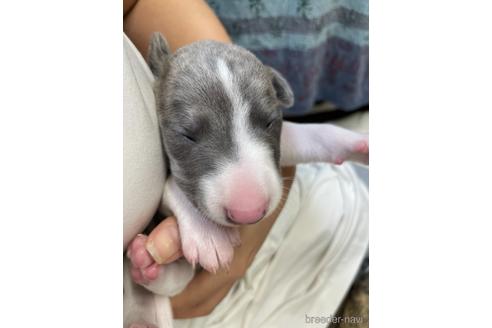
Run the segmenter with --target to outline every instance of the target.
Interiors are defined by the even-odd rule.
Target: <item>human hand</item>
[[[148,236],[141,234],[137,235],[130,243],[127,249],[127,256],[131,262],[131,276],[135,283],[145,285],[157,279],[160,273],[160,265],[168,264],[175,261],[182,256],[181,245],[176,219],[173,217],[168,217],[155,227]]]

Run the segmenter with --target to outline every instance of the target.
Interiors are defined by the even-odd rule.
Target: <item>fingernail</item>
[[[151,241],[149,240],[146,245],[146,247],[147,251],[151,254],[152,258],[159,264],[162,264],[163,262],[162,258],[160,256],[156,248],[153,240]]]
[[[179,250],[179,244],[177,227],[172,225],[166,227],[163,229],[156,229],[150,234],[145,247],[147,250],[158,264],[163,264],[169,259],[175,255]]]

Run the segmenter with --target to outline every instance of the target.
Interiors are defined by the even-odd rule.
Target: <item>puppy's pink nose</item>
[[[251,169],[238,168],[235,171],[230,180],[231,185],[228,189],[228,194],[224,205],[227,216],[231,221],[240,224],[250,224],[259,221],[265,215],[269,205],[269,198],[262,185],[255,176],[251,174]]]
[[[266,202],[261,205],[262,206],[250,208],[226,208],[227,214],[230,220],[238,224],[249,224],[254,223],[258,221],[263,218],[266,212],[268,206],[268,202]]]

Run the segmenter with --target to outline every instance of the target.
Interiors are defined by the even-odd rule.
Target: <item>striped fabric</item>
[[[254,52],[264,63],[277,69],[287,78],[293,89],[295,96],[295,106],[285,111],[285,116],[299,116],[310,112],[315,102],[320,101],[330,102],[340,109],[350,111],[368,104],[368,54],[369,50],[368,23],[368,0],[208,0],[209,5],[213,8],[236,44],[240,45]]]

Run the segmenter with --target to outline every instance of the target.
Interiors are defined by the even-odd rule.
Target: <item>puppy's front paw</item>
[[[154,280],[158,278],[160,270],[159,271],[159,266],[154,260],[148,252],[145,247],[147,236],[143,235],[137,235],[130,244],[127,249],[127,256],[131,262],[131,275],[134,282],[141,285],[145,285]]]
[[[199,224],[189,225],[180,229],[183,253],[185,257],[193,266],[199,264],[208,271],[215,273],[220,268],[228,269],[233,257],[234,251],[234,247],[240,244],[239,230],[234,227],[227,227],[221,226],[210,220],[206,219],[202,219]]]
[[[163,204],[171,210],[177,218],[180,235],[183,254],[189,263],[193,265],[199,264],[206,270],[214,273],[220,268],[228,268],[232,260],[234,251],[233,248],[241,243],[238,229],[234,227],[225,227],[214,222],[203,215],[188,199],[176,184],[172,176],[166,183],[164,190]]]
[[[145,248],[145,244],[148,237],[144,235],[138,235],[130,244],[127,251],[127,256],[131,262],[130,274],[134,282],[144,287],[148,290],[156,294],[166,296],[171,296],[175,295],[184,289],[194,275],[194,271],[190,264],[185,261],[177,260],[165,265],[158,264],[151,256]]]

